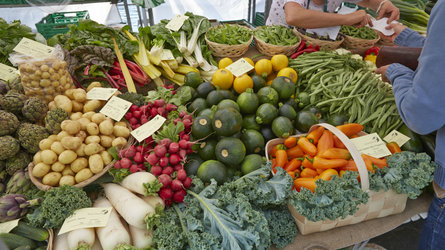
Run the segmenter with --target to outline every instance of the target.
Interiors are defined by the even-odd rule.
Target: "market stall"
[[[0,40],[5,45],[0,52],[1,105],[0,118],[0,192],[0,238],[9,248],[40,249],[271,249],[336,249],[360,243],[391,230],[417,215],[427,211],[432,196],[427,190],[437,165],[434,161],[434,134],[419,137],[404,124],[398,113],[391,87],[374,72],[379,34],[372,28],[341,27],[333,37],[281,26],[252,26],[245,22],[212,24],[206,17],[189,12],[133,32],[128,26],[117,29],[82,18],[62,32],[43,40],[19,21],[9,22],[0,19],[0,34],[9,34]]]

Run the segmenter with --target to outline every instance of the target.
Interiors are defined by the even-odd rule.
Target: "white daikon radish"
[[[109,201],[117,211],[124,219],[128,224],[142,229],[151,229],[156,223],[159,217],[154,208],[149,205],[144,201],[127,189],[119,185],[111,183],[103,184],[104,190],[106,196]]]
[[[120,245],[131,245],[131,240],[130,235],[121,222],[119,216],[113,207],[107,225],[104,227],[100,227],[96,228],[96,233],[101,245],[104,250],[112,250],[116,248]],[[94,203],[94,207],[112,207],[112,205],[105,197],[99,197]]]
[[[127,189],[133,192],[143,195],[148,195],[155,194],[159,191],[162,186],[158,180],[155,176],[148,172],[136,172],[131,174],[124,178],[120,184]]]
[[[54,250],[67,250],[68,248],[68,244],[67,237],[68,233],[65,233],[61,235],[57,235],[55,238],[53,249]]]
[[[153,245],[153,233],[151,230],[141,229],[134,227],[130,225],[129,229],[130,229],[131,236],[133,244],[136,248],[141,249],[145,249]]]
[[[94,228],[84,228],[82,229],[78,229],[71,231],[67,233],[68,249],[71,250],[76,250],[82,247],[83,249],[87,249],[91,248],[94,243],[95,239],[95,233]]]
[[[159,196],[155,195],[150,195],[148,196],[140,196],[145,202],[154,208],[155,208],[156,213],[159,213],[163,211],[165,207],[165,203],[164,202]]]

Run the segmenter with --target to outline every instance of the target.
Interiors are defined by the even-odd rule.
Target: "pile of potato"
[[[56,135],[52,135],[41,141],[39,145],[40,151],[36,153],[33,159],[34,166],[32,170],[33,177],[41,178],[42,183],[49,186],[74,185],[88,179],[94,175],[101,172],[107,164],[111,163],[113,159],[107,150],[111,147],[124,147],[130,135],[130,131],[125,122],[115,122],[101,113],[96,113],[92,111],[83,114],[79,112],[71,114],[71,119],[63,121],[61,125],[62,131]]]

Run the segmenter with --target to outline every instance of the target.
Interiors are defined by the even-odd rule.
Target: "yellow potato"
[[[118,126],[127,127],[127,126],[126,122],[119,121],[121,122],[117,122],[113,125],[116,126]]]
[[[88,179],[93,176],[93,174],[89,168],[84,168],[75,175],[75,179],[76,183],[79,183]]]
[[[125,138],[121,137],[118,137],[114,139],[112,143],[112,146],[115,147],[122,147],[126,145],[127,144],[127,140]]]
[[[58,141],[54,141],[56,142],[53,142],[50,149],[56,153],[56,154],[60,155],[65,149],[62,144],[62,143]]]
[[[87,92],[91,90],[92,88],[97,87],[102,87],[101,83],[99,82],[92,82],[87,88]]]
[[[72,111],[75,112],[82,112],[83,110],[83,104],[79,102],[75,101],[72,101]]]
[[[49,186],[57,186],[62,176],[62,174],[58,172],[52,172],[45,175],[42,180],[42,183]]]
[[[59,181],[59,186],[66,185],[72,186],[76,184],[75,181],[75,180],[74,176],[66,175],[67,176],[62,176]]]
[[[50,135],[47,139],[54,141],[57,141],[58,139],[57,135]]]
[[[101,135],[100,138],[100,143],[103,147],[108,148],[110,148],[112,145],[113,138],[109,136]]]
[[[119,126],[114,126],[113,129],[113,135],[115,135],[117,137],[121,137],[128,138],[130,135],[130,131],[127,127]]]
[[[48,107],[50,111],[55,109],[56,108],[57,108],[54,101],[51,101],[48,105]]]
[[[100,154],[102,158],[104,164],[107,165],[113,161],[113,157],[111,155],[108,151],[102,151]]]
[[[100,132],[99,127],[96,123],[92,122],[91,122],[87,124],[86,129],[89,135],[99,135]]]
[[[113,134],[113,124],[111,120],[103,120],[99,125],[99,129],[101,134],[104,135],[109,135]]]
[[[76,134],[75,137],[76,137],[80,138],[82,142],[84,141],[87,136],[87,133],[86,132],[81,130],[82,131],[78,131],[80,132]]]
[[[100,123],[106,119],[106,116],[104,114],[100,113],[97,113],[93,115],[91,119],[91,121],[99,125]]]
[[[90,120],[91,120],[92,116],[97,113],[94,112],[92,111],[88,112],[83,112],[85,113],[81,116],[87,118]]]
[[[68,97],[69,99],[74,100],[74,90],[76,89],[67,89],[64,94],[64,95]]]
[[[53,142],[53,140],[51,140],[47,138],[48,139],[44,139],[39,142],[39,146],[40,150],[43,150],[50,149],[51,145]]]
[[[33,157],[33,164],[36,165],[41,162],[42,162],[41,155],[41,151],[38,151]]]
[[[88,160],[88,164],[90,169],[94,174],[98,173],[102,171],[104,167],[104,163],[101,156],[102,155],[96,154],[92,155],[91,155]]]
[[[61,172],[65,169],[65,165],[59,162],[55,162],[55,163],[51,165],[51,170],[55,172]]]
[[[100,100],[90,100],[86,101],[83,108],[83,112],[86,113],[92,111],[94,111],[102,107],[102,104]]]
[[[72,150],[76,150],[82,144],[82,140],[80,137],[68,136],[63,138],[62,138],[61,142],[64,148],[67,149]]]
[[[86,145],[87,144],[83,144],[76,150],[76,154],[81,157],[84,156],[85,156],[85,152],[84,152]]]
[[[69,164],[74,161],[77,157],[77,155],[74,151],[70,150],[65,150],[59,155],[58,160],[63,164]]]
[[[100,153],[100,152],[104,150],[104,148],[100,145],[97,143],[91,143],[86,145],[84,150],[85,154],[89,156]]]
[[[77,134],[80,130],[80,126],[81,126],[79,122],[78,121],[66,120],[61,123],[61,128],[62,130],[67,132],[68,134],[73,135]]]
[[[86,94],[85,90],[83,89],[77,88],[79,89],[74,89],[73,94],[74,100],[80,103],[81,103],[85,102],[87,97]]]
[[[71,170],[76,173],[85,168],[88,167],[88,160],[86,158],[80,157],[82,158],[78,158],[71,163]]]
[[[53,151],[48,149],[41,151],[41,158],[43,162],[44,163],[50,165],[56,162],[58,157],[57,158],[57,154]]]
[[[72,113],[70,117],[71,120],[75,121],[76,120],[80,120],[78,119],[82,118],[82,113],[80,112],[75,112],[77,113]]]
[[[36,164],[33,169],[32,171],[32,175],[38,178],[41,178],[47,174],[50,170],[50,165],[46,164],[42,162]]]
[[[63,137],[70,136],[66,131],[62,131],[58,133],[57,138],[58,141],[61,141]]]
[[[78,121],[81,125],[81,130],[85,131],[87,130],[86,127],[91,121],[87,118],[83,117],[79,119],[78,120]]]
[[[61,95],[57,95],[54,99],[56,106],[57,107],[64,109],[67,113],[71,114],[73,107],[72,101],[67,96]]]
[[[65,166],[64,170],[62,171],[62,175],[65,176],[73,176],[76,174],[71,170],[70,166]]]
[[[85,142],[85,144],[96,143],[100,143],[101,140],[99,136],[95,135],[90,136],[86,137]]]

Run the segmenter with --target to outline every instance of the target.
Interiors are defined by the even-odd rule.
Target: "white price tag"
[[[403,134],[396,130],[393,130],[386,136],[382,139],[388,143],[392,142],[396,142],[397,143],[399,147],[401,147],[407,142],[410,140],[410,137],[407,136]]]
[[[238,77],[254,69],[254,66],[253,66],[248,62],[244,59],[242,58],[240,59],[226,67],[226,69],[230,71],[235,77]]]
[[[1,79],[7,82],[11,81],[19,77],[19,73],[17,69],[4,64],[1,64],[0,62],[0,79]]]
[[[306,29],[307,34],[308,33],[315,34],[315,33],[319,36],[324,36],[328,35],[329,38],[333,40],[337,40],[336,39],[340,30],[340,26],[331,26],[333,27],[320,28],[310,29]]]
[[[87,99],[94,100],[107,100],[116,93],[117,89],[113,88],[105,88],[99,87],[95,87],[88,91],[87,94]]]
[[[120,121],[124,116],[130,107],[131,107],[132,103],[122,99],[115,96],[113,96],[105,105],[99,112],[111,118],[116,121]]]
[[[387,147],[386,146],[385,142],[379,137],[377,133],[373,133],[366,135],[351,139],[351,140],[354,144],[360,153],[369,155],[374,157],[379,158],[391,155],[391,153]]]
[[[394,30],[392,29],[386,29],[387,25],[388,26],[387,22],[388,18],[386,17],[380,18],[382,19],[376,20],[375,18],[371,17],[371,20],[373,25],[371,28],[381,32],[382,34],[386,36],[390,36],[394,34]],[[392,23],[399,23],[396,21],[392,21]],[[366,26],[370,27],[369,25]]]
[[[22,38],[22,39],[13,50],[16,52],[36,58],[45,58],[49,56],[53,53],[54,49],[54,48],[32,40],[27,38]]]
[[[175,15],[177,16],[173,17],[165,27],[173,31],[177,31],[181,28],[184,23],[189,17],[184,15]]]
[[[70,217],[66,218],[58,234],[59,235],[75,230],[83,228],[103,227],[107,225],[112,209],[112,207],[95,207],[93,208],[85,208],[77,210]]]
[[[7,221],[9,222],[0,223],[0,233],[8,233],[13,229],[18,226],[19,220],[21,219],[15,219],[17,220]]]
[[[166,120],[167,119],[159,115],[158,115],[152,119],[138,128],[132,131],[131,134],[138,142],[140,142],[144,140],[150,136],[158,130],[159,130]]]
[[[165,60],[175,60],[175,59],[171,51],[172,50],[167,49],[163,49],[162,53],[160,57],[160,59],[164,61]]]

